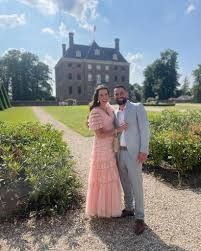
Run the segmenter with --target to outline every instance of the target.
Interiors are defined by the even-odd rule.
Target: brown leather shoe
[[[135,228],[134,228],[136,236],[137,235],[139,235],[143,233],[145,229],[145,225],[144,220],[138,219],[135,221]]]
[[[129,210],[123,209],[122,212],[121,217],[135,216],[134,215],[134,208],[133,210]]]

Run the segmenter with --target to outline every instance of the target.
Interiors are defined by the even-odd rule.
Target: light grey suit
[[[149,139],[150,138],[149,123],[147,119],[147,115],[143,105],[139,103],[134,103],[127,101],[126,105],[124,121],[128,124],[128,128],[125,132],[125,139],[127,147],[127,151],[121,150],[119,151],[117,159],[118,161],[118,166],[120,177],[121,183],[124,191],[124,195],[125,209],[129,210],[133,209],[135,200],[135,219],[144,219],[144,198],[143,191],[142,168],[142,164],[138,163],[137,159],[139,152],[148,153]],[[115,119],[116,126],[119,126],[118,120],[119,112],[120,111],[116,111],[116,121]]]

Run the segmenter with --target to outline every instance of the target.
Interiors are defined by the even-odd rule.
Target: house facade
[[[78,104],[88,104],[92,99],[93,94],[95,89],[97,85],[102,83],[108,87],[111,94],[114,87],[118,84],[125,85],[123,86],[128,87],[129,81],[129,64],[120,52],[119,47],[119,39],[115,39],[115,43],[113,48],[100,47],[95,41],[89,46],[74,43],[74,34],[69,32],[69,46],[66,50],[66,44],[62,44],[62,56],[57,63],[55,67],[56,89],[56,97],[59,102],[67,101],[74,101]]]

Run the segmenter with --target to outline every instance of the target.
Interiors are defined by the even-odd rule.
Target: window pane
[[[69,95],[73,94],[72,93],[72,86],[69,86]]]
[[[71,80],[72,80],[72,73],[69,73],[68,75],[68,79]]]
[[[92,65],[90,64],[88,64],[88,69],[91,70],[92,69]]]

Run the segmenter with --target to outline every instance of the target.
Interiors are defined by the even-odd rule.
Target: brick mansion
[[[66,48],[66,44],[62,44],[62,56],[57,63],[55,67],[56,89],[56,97],[58,101],[63,101],[74,100],[78,104],[87,104],[91,101],[95,88],[98,84],[102,83],[108,87],[110,91],[118,84],[125,85],[123,86],[127,87],[129,83],[129,64],[123,56],[120,51],[118,38],[115,39],[114,48],[101,47],[94,40],[91,45],[86,45],[78,44],[74,43],[74,35],[71,31],[69,34],[69,46],[70,47]]]

